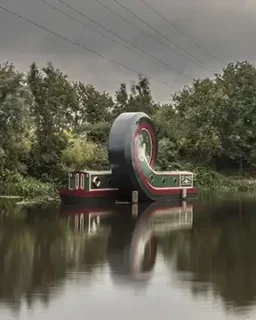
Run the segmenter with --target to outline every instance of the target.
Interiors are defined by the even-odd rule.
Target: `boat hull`
[[[100,202],[103,203],[114,203],[118,195],[116,190],[111,190],[103,191],[105,190],[99,191],[101,190],[94,191],[72,190],[66,189],[62,188],[64,189],[60,189],[59,193],[61,200],[63,204],[71,205],[88,204],[92,204],[92,205]]]
[[[73,205],[88,204],[95,204],[100,202],[103,204],[114,203],[119,200],[121,202],[122,198],[118,190],[100,190],[94,191],[72,190],[62,188],[59,193],[61,200],[63,204]],[[183,189],[181,188],[169,189],[169,197],[164,196],[162,200],[161,198],[158,200],[169,202],[180,200],[185,200],[196,199],[198,195],[198,189],[194,187],[195,188],[187,188],[186,196],[184,199]],[[151,202],[150,200],[146,202]]]

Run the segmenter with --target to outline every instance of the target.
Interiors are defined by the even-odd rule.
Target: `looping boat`
[[[64,203],[88,203],[97,201],[102,198],[108,201],[113,201],[121,199],[127,201],[131,201],[133,191],[138,192],[138,201],[169,201],[197,197],[198,193],[198,189],[194,186],[194,176],[192,172],[188,171],[178,171],[158,172],[153,169],[157,158],[158,148],[158,144],[154,126],[150,118],[144,113],[136,112],[122,114],[115,119],[110,132],[109,143],[109,151],[110,171],[80,171],[70,172],[68,179],[68,187],[60,189],[60,197]]]

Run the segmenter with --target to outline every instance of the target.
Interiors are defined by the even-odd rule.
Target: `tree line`
[[[0,65],[0,177],[3,182],[7,176],[16,174],[58,184],[65,182],[67,170],[84,168],[101,170],[109,168],[107,152],[108,135],[114,119],[123,112],[132,111],[142,111],[147,113],[155,122],[159,143],[159,152],[157,168],[163,170],[196,168],[200,167],[209,168],[216,171],[237,173],[252,172],[256,165],[256,67],[246,61],[227,64],[220,74],[215,74],[212,78],[196,79],[188,86],[170,96],[170,101],[166,104],[161,104],[153,100],[149,79],[139,76],[136,84],[129,87],[122,82],[114,96],[98,91],[93,85],[70,81],[67,76],[50,63],[40,69],[34,62],[27,72],[19,72],[12,63],[7,62]]]

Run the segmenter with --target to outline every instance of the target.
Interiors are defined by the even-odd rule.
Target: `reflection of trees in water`
[[[212,292],[216,296],[221,297],[227,307],[232,305],[238,307],[248,306],[255,301],[256,293],[256,279],[255,275],[256,263],[256,256],[254,250],[254,246],[256,242],[256,226],[255,207],[254,203],[245,203],[241,201],[229,206],[228,204],[218,208],[218,212],[212,212],[213,215],[204,220],[195,220],[193,230],[187,233],[181,233],[173,234],[162,240],[161,245],[164,254],[168,263],[172,263],[174,267],[179,273],[179,279],[189,284],[194,295],[204,295],[208,292]],[[190,275],[188,282],[188,274]]]
[[[25,211],[23,207],[16,204],[17,199],[0,199],[0,222],[4,219],[9,216],[13,218],[23,218],[25,213]]]
[[[76,271],[76,270],[89,273],[94,272],[95,268],[103,264],[105,260],[106,250],[106,239],[102,236],[87,237],[86,232],[77,232],[67,223],[67,219],[56,219],[56,213],[48,220],[46,215],[42,215],[47,218],[42,219],[37,217],[33,218],[34,213],[25,220],[7,219],[0,221],[0,301],[11,304],[12,308],[15,306],[18,308],[22,298],[25,298],[29,305],[37,298],[43,302],[47,303],[51,294],[56,293],[56,287],[60,287],[61,283],[66,279],[68,270]]]

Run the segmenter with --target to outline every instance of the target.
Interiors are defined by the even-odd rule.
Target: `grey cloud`
[[[225,0],[181,0],[177,1],[163,0],[146,0],[151,5],[221,60],[221,64],[194,44],[153,13],[138,0],[118,0],[145,20],[152,26],[185,50],[215,71],[220,70],[227,62],[240,59],[255,60],[256,46],[254,39],[254,31],[256,24],[256,5],[251,1]],[[93,84],[101,90],[106,90],[113,94],[123,80],[128,82],[136,80],[136,74],[115,65],[110,62],[74,46],[14,17],[0,10],[0,61],[11,60],[24,71],[34,60],[41,66],[50,60],[64,72],[68,74],[72,80],[80,80]],[[183,78],[175,73],[133,53],[54,11],[37,0],[2,0],[0,4],[20,14],[97,52],[126,65],[139,72],[143,72],[156,80],[167,82],[170,88],[151,80],[153,94],[156,99],[162,101],[168,100],[172,92],[189,83],[187,78]],[[93,0],[64,0],[69,4],[145,51],[186,74],[188,78],[211,76],[212,72],[187,59],[180,53],[175,52],[161,45],[108,11]],[[115,4],[112,0],[101,0],[131,21],[137,24],[162,41],[167,42],[151,30]],[[55,0],[48,1],[80,20],[89,24],[99,31],[106,32],[60,4]]]

